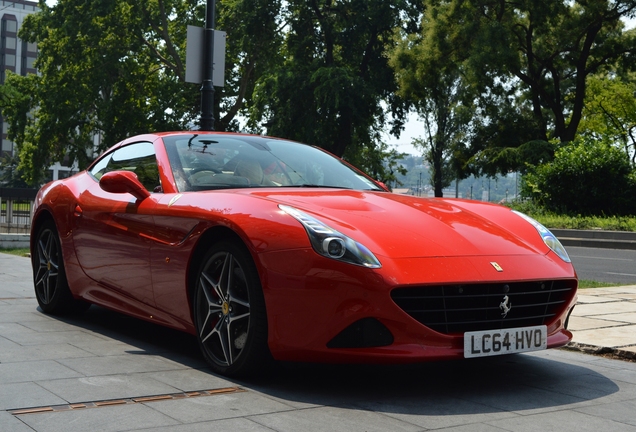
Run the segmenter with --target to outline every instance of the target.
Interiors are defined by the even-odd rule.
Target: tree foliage
[[[463,65],[463,76],[476,91],[475,114],[471,129],[471,137],[460,158],[473,166],[468,169],[492,174],[518,168],[523,154],[531,154],[529,147],[514,155],[507,149],[517,148],[526,143],[543,143],[533,157],[538,160],[546,157],[547,143],[553,139],[563,142],[572,141],[576,136],[582,116],[586,92],[587,78],[593,74],[612,69],[618,62],[629,66],[636,53],[636,40],[633,32],[624,32],[621,17],[634,16],[636,9],[636,0],[595,0],[580,2],[544,0],[524,1],[460,0],[426,0],[432,27],[436,27],[434,33],[447,35],[442,38],[421,39],[433,50],[447,52],[452,62]],[[509,154],[494,158],[493,154],[505,151]]]
[[[362,148],[360,152],[349,152],[348,162],[359,168],[372,177],[388,186],[393,185],[403,185],[398,178],[399,175],[406,175],[407,169],[401,165],[401,160],[407,156],[405,153],[401,153],[394,148],[390,148],[389,145],[383,142],[379,142],[375,147],[370,146]]]
[[[25,188],[28,186],[24,181],[18,168],[19,164],[19,157],[8,153],[5,153],[0,156],[0,186],[12,188]]]
[[[587,137],[606,140],[617,144],[623,149],[630,160],[632,168],[636,169],[636,76],[632,73],[623,78],[617,75],[598,75],[591,77],[588,81],[588,88],[581,126],[581,135]]]
[[[366,148],[373,149],[380,140],[380,133],[389,120],[387,112],[391,112],[397,117],[399,126],[404,114],[400,101],[395,94],[395,82],[384,52],[392,40],[391,36],[394,28],[403,24],[402,19],[406,17],[412,20],[418,15],[419,2],[412,0],[288,0],[281,18],[285,25],[284,30],[285,37],[282,52],[283,61],[258,80],[255,90],[255,100],[250,125],[255,131],[265,127],[268,134],[285,137],[320,146],[337,155],[352,159]],[[381,104],[382,100],[388,104],[388,110]]]
[[[636,213],[636,178],[625,153],[620,149],[608,142],[586,138],[579,138],[573,142],[565,144],[555,152],[554,161],[538,166],[524,177],[524,193],[534,198],[536,202],[551,210],[572,214],[593,215],[623,215]]]
[[[45,168],[51,163],[67,158],[84,168],[92,159],[96,139],[98,152],[128,136],[149,131],[184,129],[197,122],[200,103],[199,85],[185,83],[185,53],[187,24],[203,26],[205,1],[181,0],[152,0],[141,2],[129,0],[59,0],[53,8],[40,1],[41,11],[26,17],[19,35],[23,40],[38,43],[37,76],[10,76],[6,84],[24,96],[18,102],[2,111],[10,123],[10,138],[14,140],[20,153],[23,171],[31,184],[38,184]],[[226,27],[230,43],[226,54],[227,86],[215,93],[216,115],[222,114],[216,126],[221,130],[237,128],[235,117],[244,108],[256,78],[273,58],[278,37],[276,15],[280,2],[263,0],[226,0],[219,7],[219,23]]]
[[[441,197],[443,188],[449,186],[452,180],[464,176],[463,170],[455,164],[454,155],[464,139],[473,111],[471,90],[463,76],[463,64],[451,60],[452,47],[447,44],[449,37],[446,26],[435,25],[434,9],[428,9],[423,16],[421,34],[405,35],[390,56],[390,64],[395,71],[399,88],[397,93],[413,105],[425,127],[426,138],[414,140],[413,145],[421,147],[431,168],[431,182],[436,197]]]

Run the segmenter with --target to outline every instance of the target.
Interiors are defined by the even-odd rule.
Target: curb
[[[552,228],[550,230],[559,240],[565,246],[572,246],[598,248],[621,249],[636,250],[636,232],[599,230],[588,230],[560,229]]]
[[[623,360],[632,361],[636,361],[636,352],[632,351],[628,351],[620,348],[604,347],[579,343],[577,342],[570,342],[562,348],[570,350],[581,352],[586,354],[597,355],[605,355],[609,354],[615,357]]]
[[[10,234],[0,233],[0,248],[28,248],[30,245],[30,234]]]

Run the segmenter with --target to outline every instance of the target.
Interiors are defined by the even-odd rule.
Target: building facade
[[[20,0],[10,1],[4,0],[0,0],[0,84],[4,84],[8,71],[25,76],[29,73],[37,73],[34,64],[37,54],[37,48],[36,44],[28,43],[19,39],[17,34],[25,17],[29,14],[39,10],[37,2]],[[1,153],[14,153],[14,144],[7,139],[8,126],[2,117],[0,112],[0,119],[2,123],[2,136]]]

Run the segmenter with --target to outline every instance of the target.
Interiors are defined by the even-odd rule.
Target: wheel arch
[[[194,297],[198,272],[206,253],[212,244],[225,240],[234,242],[242,246],[249,254],[256,267],[256,262],[254,255],[244,240],[236,232],[229,228],[224,226],[216,226],[208,229],[201,235],[196,245],[192,251],[191,258],[188,265],[186,285],[188,302],[191,316],[193,311]]]
[[[34,243],[36,240],[38,232],[44,223],[51,221],[55,225],[59,236],[59,230],[52,214],[48,209],[41,209],[34,217],[31,223],[31,227],[30,244],[31,255],[33,256],[34,247]]]

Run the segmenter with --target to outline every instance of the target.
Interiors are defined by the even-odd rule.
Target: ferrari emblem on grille
[[[491,265],[499,272],[503,272],[503,268],[496,262],[490,262]]]
[[[512,309],[512,305],[509,301],[509,297],[507,296],[508,295],[504,296],[503,300],[500,304],[499,307],[502,311],[502,317],[505,318],[510,310]]]

